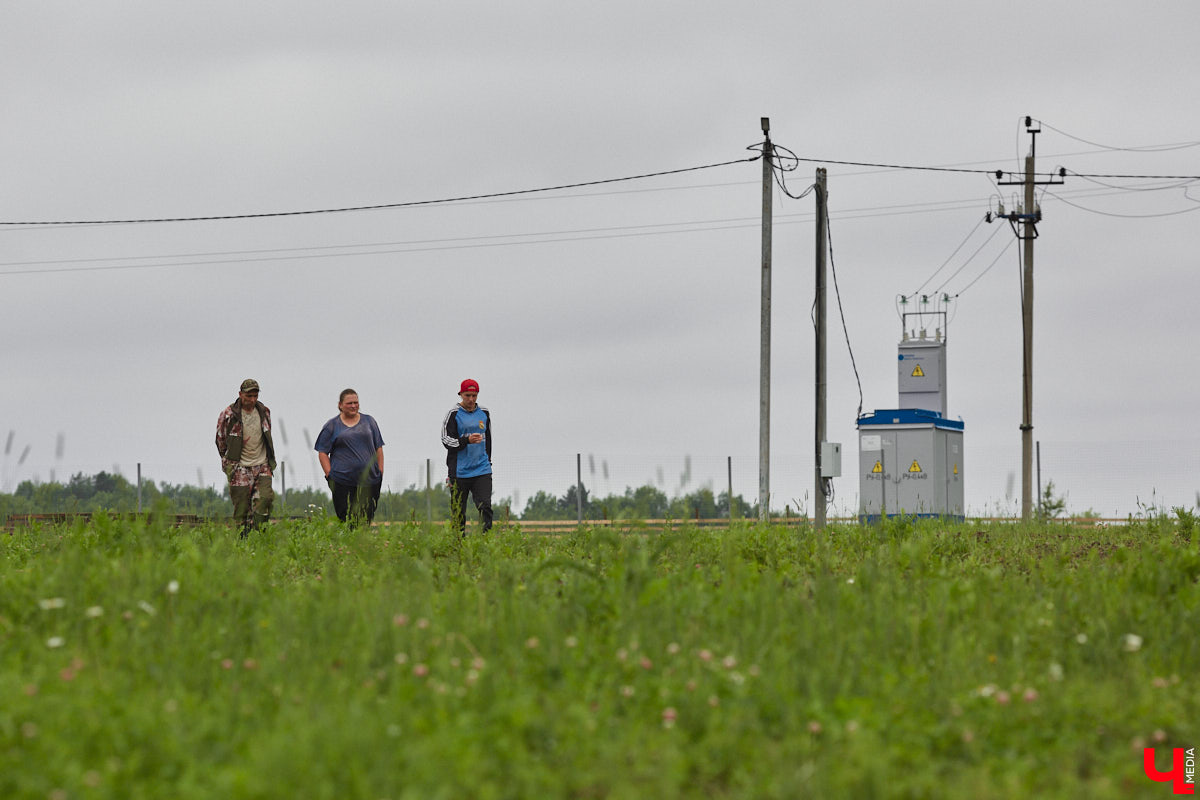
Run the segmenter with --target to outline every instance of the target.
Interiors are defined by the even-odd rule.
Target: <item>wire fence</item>
[[[520,453],[500,455],[494,473],[494,505],[505,506],[517,517],[539,500],[575,498],[581,483],[587,500],[598,507],[588,516],[602,519],[604,499],[626,497],[648,489],[670,500],[711,495],[725,517],[728,513],[728,497],[732,494],[737,515],[747,515],[758,503],[758,467],[756,454],[650,456],[630,453]],[[1049,486],[1051,498],[1062,501],[1064,514],[1122,518],[1175,508],[1200,506],[1200,438],[1157,441],[1039,441],[1034,497],[1041,497]],[[88,477],[102,472],[154,484],[183,485],[225,493],[225,478],[215,467],[130,459],[108,464],[74,462],[0,463],[0,493],[11,494],[22,484],[66,483],[76,474]],[[974,446],[966,439],[963,472],[968,517],[1011,517],[1020,516],[1020,442]],[[813,510],[814,479],[812,455],[785,453],[772,456],[770,508],[774,515],[804,517]],[[415,458],[388,453],[384,492],[445,487],[446,469],[443,452]],[[843,447],[842,476],[833,480],[834,494],[828,505],[829,517],[856,517],[859,511],[860,478],[856,443]],[[328,491],[315,459],[284,459],[276,472],[275,490],[281,494],[296,490]]]

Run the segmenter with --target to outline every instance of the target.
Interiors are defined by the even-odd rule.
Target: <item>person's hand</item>
[[[473,433],[468,435],[468,443],[476,443],[483,442],[484,438],[483,434]]]

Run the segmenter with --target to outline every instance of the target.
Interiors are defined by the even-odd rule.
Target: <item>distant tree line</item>
[[[592,497],[584,484],[581,494],[573,484],[561,498],[540,490],[528,500],[520,518],[530,520],[569,520],[578,518],[580,495],[584,520],[705,519],[726,518],[729,514],[729,493],[725,492],[715,495],[710,488],[702,488],[688,494],[670,498],[660,490],[650,485],[626,489],[623,494],[613,494],[598,498]],[[748,504],[741,495],[734,495],[734,518],[753,518],[758,515],[757,504]]]
[[[103,471],[89,477],[77,472],[66,483],[22,481],[11,494],[0,492],[0,524],[13,515],[104,511],[118,513],[136,512],[138,505],[138,486],[120,475]],[[584,520],[709,519],[729,516],[729,492],[717,494],[707,487],[672,499],[652,485],[626,489],[623,493],[594,498],[584,485],[582,495]],[[170,514],[187,514],[205,518],[227,518],[232,512],[228,490],[143,480],[141,488],[143,510],[157,509]],[[431,514],[434,521],[445,521],[448,516],[448,491],[441,484],[429,490],[412,486],[401,492],[385,491],[381,496],[376,519],[390,521],[422,521]],[[579,492],[574,484],[561,497],[539,490],[526,503],[521,514],[512,509],[510,500],[503,499],[495,504],[496,520],[576,520],[579,507]],[[307,488],[291,489],[283,497],[277,495],[273,517],[289,517],[334,513],[328,491]],[[748,503],[739,495],[734,495],[734,517],[756,518],[758,505]]]

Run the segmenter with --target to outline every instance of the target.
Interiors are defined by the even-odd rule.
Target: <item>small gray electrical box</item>
[[[835,478],[841,476],[841,443],[822,442],[821,447],[821,471],[820,473],[822,478]]]

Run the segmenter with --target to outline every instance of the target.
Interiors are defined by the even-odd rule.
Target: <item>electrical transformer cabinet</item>
[[[946,350],[945,339],[910,339],[900,342],[898,349],[898,375],[899,405],[901,409],[926,409],[936,411],[945,416],[947,411]]]
[[[879,410],[859,418],[860,504],[859,516],[862,522],[874,522],[885,516],[944,517],[962,519],[964,515],[964,485],[963,422],[946,419],[942,414],[932,410],[907,408],[891,410]]]

